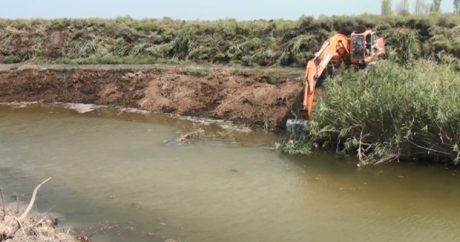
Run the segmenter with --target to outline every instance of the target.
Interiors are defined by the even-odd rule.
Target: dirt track
[[[0,102],[26,101],[79,103],[89,103],[137,108],[158,113],[169,113],[190,116],[223,119],[255,126],[268,125],[272,127],[282,128],[291,111],[292,106],[298,102],[302,90],[301,81],[302,71],[295,69],[257,69],[218,67],[214,66],[198,67],[158,66],[154,65],[144,66],[107,66],[103,65],[91,66],[69,66],[65,65],[49,66],[17,66],[1,65],[0,70]]]

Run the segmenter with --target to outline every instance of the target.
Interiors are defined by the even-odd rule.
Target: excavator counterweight
[[[352,64],[365,66],[375,61],[385,54],[385,43],[383,38],[377,37],[376,33],[371,30],[365,30],[354,32],[349,36],[338,33],[335,34],[325,41],[320,50],[315,54],[314,58],[307,63],[305,77],[305,85],[304,96],[302,105],[302,109],[297,119],[289,119],[286,124],[286,128],[291,139],[295,140],[304,139],[307,134],[307,130],[309,126],[308,121],[312,119],[317,83],[320,78],[324,78],[324,74],[327,67],[332,65],[337,66],[344,62]]]

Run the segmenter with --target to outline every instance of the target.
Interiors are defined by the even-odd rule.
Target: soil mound
[[[254,126],[276,128],[283,128],[286,120],[291,113],[292,107],[298,102],[302,90],[301,75],[293,77],[292,73],[287,74],[277,73],[276,78],[272,78],[262,71],[246,72],[242,73],[226,68],[196,69],[190,70],[167,68],[159,68],[119,69],[108,66],[102,67],[86,67],[72,68],[61,67],[49,68],[30,67],[13,70],[9,69],[0,71],[0,102],[29,102],[33,101],[46,102],[86,103],[136,108],[153,112],[175,114],[189,116],[229,120],[236,123]]]

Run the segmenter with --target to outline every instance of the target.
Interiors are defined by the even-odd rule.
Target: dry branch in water
[[[38,191],[42,185],[43,185],[52,179],[51,177],[50,177],[38,185],[37,185],[33,191],[33,193],[30,201],[26,209],[23,213],[18,219],[18,221],[22,221],[25,219],[32,209],[35,202]]]
[[[3,190],[4,189],[0,188],[0,192],[2,207],[2,212],[3,212],[2,214],[1,221],[4,221],[6,213],[6,207],[5,209],[4,197]]]
[[[14,214],[9,213],[4,208],[3,214],[3,220],[0,226],[0,241],[4,241],[13,238],[20,228],[24,229],[23,223],[34,206],[37,194],[42,185],[43,185],[52,179],[50,177],[44,181],[36,186],[34,190],[30,201],[27,207],[23,213],[18,217]],[[4,202],[2,198],[2,206],[4,207]]]

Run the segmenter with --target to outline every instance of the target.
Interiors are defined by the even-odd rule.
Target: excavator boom
[[[336,34],[331,37],[325,42],[320,50],[316,53],[314,58],[308,62],[306,69],[306,76],[305,74],[306,81],[302,114],[303,118],[310,119],[312,115],[313,106],[314,102],[316,86],[318,79],[322,76],[328,65],[333,64],[339,64],[346,58],[350,55],[349,48],[350,50],[350,42],[347,36],[340,34]]]

